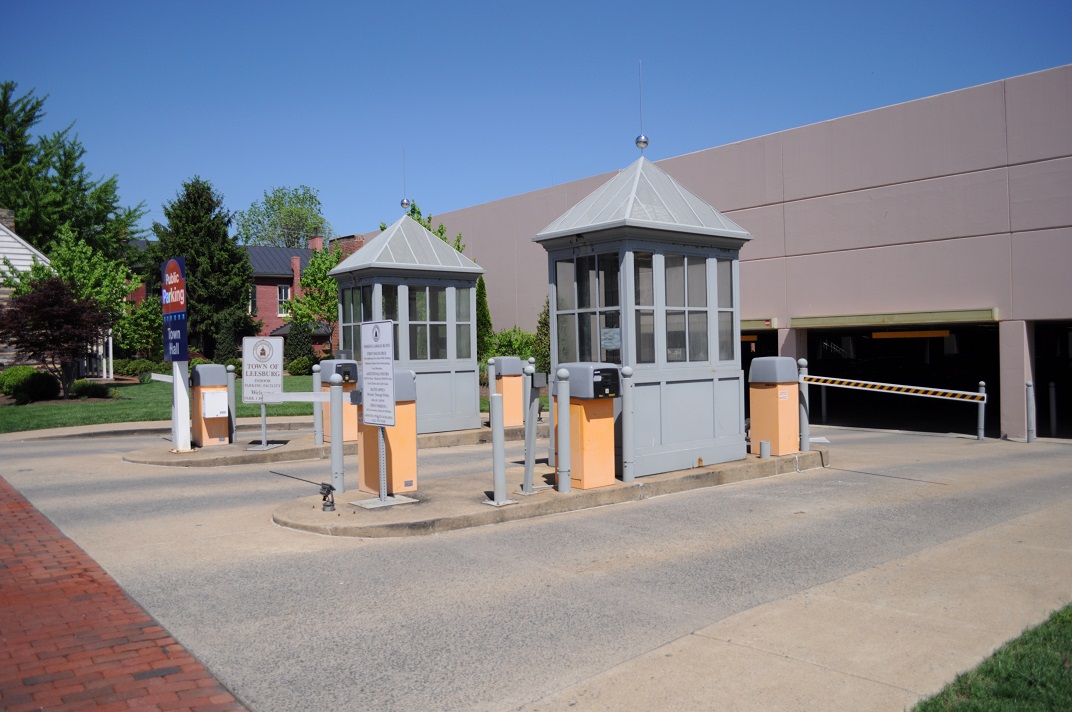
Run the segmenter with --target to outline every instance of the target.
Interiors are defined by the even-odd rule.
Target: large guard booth
[[[339,283],[340,348],[360,356],[360,325],[365,321],[394,321],[395,368],[415,371],[417,433],[441,432],[482,427],[479,406],[479,373],[476,347],[475,284],[483,269],[407,215],[399,219],[329,272]]]
[[[744,421],[744,374],[741,367],[738,267],[740,249],[752,235],[685,188],[643,156],[532,238],[549,252],[552,372],[566,362],[604,362],[633,367],[634,475],[641,476],[742,459],[746,456]]]

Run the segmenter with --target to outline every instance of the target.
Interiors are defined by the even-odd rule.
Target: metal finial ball
[[[636,137],[635,143],[638,148],[642,150],[646,148],[649,144],[648,136],[641,134]]]
[[[400,204],[403,209],[408,210],[412,204],[412,202],[407,198],[403,198]]]

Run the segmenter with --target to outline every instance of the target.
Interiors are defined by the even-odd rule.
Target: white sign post
[[[261,445],[248,448],[250,450],[265,450],[280,446],[280,444],[267,445],[266,403],[283,403],[282,377],[283,373],[283,337],[244,337],[243,342],[243,370],[242,397],[243,403],[259,403],[261,407],[261,428],[262,434]]]

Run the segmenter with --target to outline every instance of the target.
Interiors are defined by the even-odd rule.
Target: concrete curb
[[[496,507],[484,503],[485,488],[492,482],[492,474],[486,473],[419,484],[419,491],[406,494],[418,499],[417,503],[370,510],[355,506],[349,502],[375,498],[374,494],[353,490],[335,496],[336,512],[322,512],[322,498],[318,495],[294,500],[276,509],[272,521],[282,527],[329,536],[373,538],[418,536],[630,502],[638,502],[651,497],[829,466],[829,450],[813,450],[805,453],[762,460],[751,454],[741,461],[646,477],[632,483],[617,482],[609,487],[560,493],[551,489],[543,489],[532,495],[511,494],[518,504]],[[536,473],[536,481],[553,479],[553,470],[543,465]],[[508,481],[521,481],[522,468],[508,468]]]

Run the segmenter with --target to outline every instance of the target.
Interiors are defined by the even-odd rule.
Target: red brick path
[[[0,476],[0,709],[7,711],[92,709],[101,712],[132,709],[183,710],[242,710],[246,709],[191,655],[118,586],[79,546],[66,537]]]

